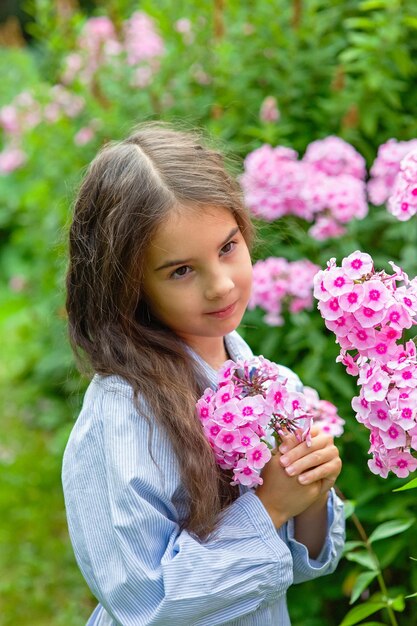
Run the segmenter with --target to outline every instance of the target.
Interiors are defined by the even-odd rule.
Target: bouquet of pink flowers
[[[370,451],[372,458],[367,462],[371,471],[385,477],[391,471],[400,477],[405,477],[417,468],[417,461],[411,452],[417,450],[417,366],[416,347],[413,341],[405,341],[402,333],[417,323],[417,278],[410,280],[405,272],[391,262],[393,274],[375,270],[373,261],[369,254],[356,251],[343,259],[341,267],[337,266],[335,259],[331,259],[326,270],[319,271],[315,278],[314,296],[319,300],[318,307],[328,329],[335,333],[337,343],[342,347],[337,360],[345,365],[348,373],[358,377],[358,383],[361,387],[360,394],[351,401],[357,420],[370,430]]]
[[[231,484],[240,484],[252,487],[262,483],[260,472],[271,456],[275,438],[279,437],[285,432],[294,433],[299,440],[309,441],[311,421],[306,399],[303,393],[293,390],[281,373],[279,366],[261,356],[246,360],[226,361],[218,373],[218,390],[207,389],[197,403],[197,413],[202,422],[205,433],[213,449],[217,463],[224,469],[233,470],[233,479]]]

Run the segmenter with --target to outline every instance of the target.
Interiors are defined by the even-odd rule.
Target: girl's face
[[[223,345],[223,337],[239,325],[249,300],[252,278],[252,266],[248,248],[233,215],[224,207],[209,207],[201,209],[186,208],[181,211],[172,211],[165,223],[160,226],[147,252],[145,260],[144,289],[148,303],[154,315],[192,347],[204,358],[205,351],[212,352],[216,345]]]

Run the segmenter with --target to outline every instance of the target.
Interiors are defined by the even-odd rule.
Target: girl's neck
[[[215,370],[219,369],[228,358],[230,358],[227,352],[223,336],[218,338],[198,338],[201,340],[195,345],[190,345],[191,348],[209,365]]]

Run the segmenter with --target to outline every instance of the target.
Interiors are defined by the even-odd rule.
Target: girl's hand
[[[312,431],[312,441],[310,447],[304,442],[298,443],[295,437],[291,435],[286,437],[277,452],[265,466],[262,473],[263,484],[257,487],[256,494],[261,500],[270,515],[274,525],[278,528],[290,518],[299,515],[316,503],[322,508],[327,492],[333,485],[341,469],[341,462],[338,451],[331,437],[321,432],[318,428],[314,427]]]
[[[334,484],[341,470],[342,464],[337,447],[333,444],[333,437],[321,431],[319,427],[313,426],[311,433],[311,445],[308,447],[306,442],[298,443],[293,435],[286,437],[283,443],[278,448],[280,455],[280,462],[289,476],[296,477],[301,484],[305,485],[309,485],[316,482],[320,482],[320,494],[327,493]]]

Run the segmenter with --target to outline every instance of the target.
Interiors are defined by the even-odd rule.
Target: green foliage
[[[94,603],[79,574],[68,542],[59,476],[62,453],[86,383],[76,373],[66,338],[64,280],[66,261],[66,235],[72,199],[83,169],[103,142],[124,136],[136,122],[155,118],[203,128],[217,143],[241,158],[264,142],[287,145],[302,153],[311,141],[334,133],[355,145],[371,165],[379,145],[390,137],[407,140],[417,136],[416,38],[417,8],[414,0],[309,0],[302,2],[242,2],[121,0],[111,0],[89,5],[95,15],[110,15],[117,28],[138,8],[152,16],[166,47],[158,69],[148,87],[132,88],[129,67],[103,66],[92,85],[75,81],[70,92],[84,99],[84,108],[75,116],[64,115],[25,131],[21,139],[28,163],[8,176],[0,176],[0,330],[1,338],[0,389],[2,422],[0,511],[2,515],[0,562],[1,626],[24,623],[74,626],[84,623]],[[346,555],[333,576],[292,588],[288,594],[293,626],[407,625],[417,623],[415,592],[417,588],[417,545],[414,529],[414,480],[406,485],[398,478],[381,479],[370,474],[366,464],[369,443],[366,431],[354,419],[349,400],[358,392],[356,384],[335,361],[337,347],[316,310],[286,317],[284,327],[267,328],[258,309],[248,313],[240,330],[256,352],[293,368],[305,383],[336,404],[346,423],[344,436],[338,441],[344,465],[338,486],[349,501]],[[306,223],[292,216],[270,225],[259,223],[260,239],[254,259],[281,255],[290,260],[308,258],[322,267],[332,255],[340,259],[357,248],[370,252],[381,269],[392,259],[412,275],[416,275],[417,222],[400,223],[382,208],[372,207],[365,221],[351,223],[344,238],[320,243],[308,237]],[[51,101],[50,90],[60,79],[67,54],[72,51],[87,16],[80,11],[64,16],[50,0],[29,0],[26,11],[33,17],[29,27],[34,39],[31,49],[0,49],[1,107],[11,102],[20,92],[30,90],[43,107]],[[260,121],[259,107],[266,96],[276,96],[282,118],[275,124]],[[191,19],[193,43],[174,28],[179,18]],[[81,147],[73,141],[78,131],[92,124],[93,139]]]

